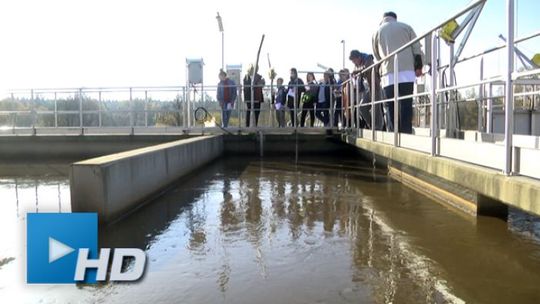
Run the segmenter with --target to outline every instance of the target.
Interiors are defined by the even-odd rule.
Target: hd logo
[[[95,283],[99,281],[105,281],[112,249],[104,248],[98,253],[98,218],[96,213],[28,213],[27,220],[27,282],[33,284],[61,284],[84,283]],[[114,249],[109,281],[133,281],[139,279],[144,271],[146,259],[144,251],[132,248]],[[122,272],[122,265],[125,257],[134,257],[134,262],[128,271]]]

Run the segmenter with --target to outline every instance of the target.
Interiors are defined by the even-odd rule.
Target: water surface
[[[494,218],[472,218],[431,200],[388,178],[384,172],[358,160],[310,157],[295,164],[288,158],[245,159],[239,158],[221,159],[180,181],[165,195],[112,225],[100,228],[100,247],[137,247],[145,250],[148,258],[146,275],[138,283],[106,284],[95,286],[25,286],[24,281],[22,241],[26,212],[69,211],[69,189],[65,166],[39,166],[15,172],[24,172],[23,176],[11,176],[8,171],[0,182],[2,240],[11,240],[0,244],[0,297],[27,303],[58,303],[71,302],[94,303],[423,303],[540,303],[540,263],[539,220],[517,211],[511,211],[509,224]]]

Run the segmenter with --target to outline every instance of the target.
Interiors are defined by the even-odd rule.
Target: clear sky
[[[217,73],[221,65],[221,38],[215,17],[218,10],[223,18],[225,31],[225,60],[227,64],[241,64],[245,67],[254,61],[261,34],[267,34],[262,53],[261,68],[263,76],[267,77],[268,64],[266,58],[267,52],[280,77],[288,78],[288,69],[293,66],[301,70],[316,70],[317,62],[339,69],[342,64],[342,38],[346,41],[347,54],[353,48],[371,53],[371,37],[385,11],[392,10],[398,14],[399,20],[411,24],[419,36],[468,4],[469,0],[440,1],[430,0],[388,0],[372,1],[362,0],[258,1],[236,0],[221,1],[215,0],[182,1],[176,0],[130,1],[106,0],[1,0],[0,5],[0,92],[18,88],[183,85],[185,81],[185,58],[203,58],[205,62],[205,83],[213,85],[217,82]],[[488,0],[464,54],[472,54],[499,44],[498,35],[505,32],[505,0]],[[540,31],[539,14],[540,0],[517,0],[518,14],[518,36]],[[539,38],[523,47],[528,56],[540,51]]]

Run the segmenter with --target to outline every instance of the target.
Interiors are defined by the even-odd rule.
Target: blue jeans
[[[231,110],[223,109],[222,110],[222,127],[227,128],[228,126],[231,113]]]

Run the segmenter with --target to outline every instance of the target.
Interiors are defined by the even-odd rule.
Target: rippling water
[[[95,303],[436,303],[540,303],[540,265],[539,220],[515,211],[511,212],[509,224],[494,218],[472,218],[437,203],[387,178],[386,173],[354,159],[305,158],[296,165],[286,158],[254,159],[227,158],[218,161],[181,181],[165,195],[115,224],[100,228],[100,247],[138,247],[146,250],[148,259],[145,277],[140,282],[129,284],[105,284],[97,286],[28,286],[24,285],[23,230],[26,211],[69,211],[69,188],[64,166],[40,166],[36,177],[5,177],[0,182],[0,217],[3,229],[0,251],[0,297],[25,302],[59,303],[70,302]]]

